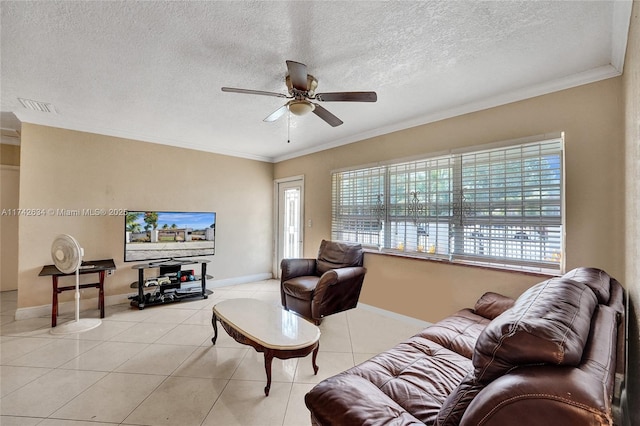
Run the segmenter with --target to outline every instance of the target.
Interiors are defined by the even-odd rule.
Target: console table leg
[[[58,306],[58,277],[54,275],[52,277],[53,296],[52,299],[52,313],[51,326],[55,328],[57,324]]]
[[[267,376],[267,384],[265,388],[264,387],[265,396],[268,396],[269,394],[271,383],[271,366],[274,355],[272,351],[267,349],[265,349],[264,354],[265,364],[265,368]]]
[[[213,313],[212,316],[212,324],[214,331],[214,335],[212,339],[212,344],[215,345],[217,338],[218,334],[217,321],[217,317],[215,313]]]

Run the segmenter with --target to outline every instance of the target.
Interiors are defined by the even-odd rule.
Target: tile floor
[[[238,344],[220,328],[217,344],[212,347],[211,307],[220,300],[239,297],[253,297],[280,306],[279,283],[275,280],[263,281],[214,289],[214,294],[207,299],[153,307],[140,311],[125,304],[107,307],[101,327],[80,334],[56,336],[50,334],[50,317],[15,321],[16,291],[0,293],[0,425],[40,426],[159,425],[196,426],[223,425],[307,425],[311,422],[302,398],[319,381],[359,363],[416,333],[421,327],[362,307],[326,318],[320,327],[322,332],[318,357],[319,372],[314,376],[310,357],[284,360],[273,359],[272,385],[269,397],[264,396],[263,389],[266,382],[263,355],[250,347]],[[98,309],[81,313],[83,317],[97,317]],[[59,318],[58,324],[73,319],[73,315]]]

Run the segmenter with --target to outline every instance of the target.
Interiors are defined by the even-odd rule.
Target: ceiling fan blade
[[[307,65],[293,61],[287,60],[286,62],[292,86],[296,89],[302,91],[308,91],[307,74]]]
[[[278,97],[285,98],[288,96],[280,93],[263,91],[246,89],[235,88],[227,87],[223,87],[220,89],[224,92],[228,92],[245,94],[262,95]]]
[[[314,107],[313,113],[322,119],[326,122],[333,127],[340,126],[343,122],[343,121],[318,104],[314,104],[315,108]]]
[[[316,99],[320,101],[334,101],[357,102],[377,102],[377,96],[376,92],[369,91],[367,92],[336,92],[316,94]]]
[[[287,110],[287,105],[285,104],[265,118],[263,121],[266,122],[271,122],[275,121],[281,117]]]

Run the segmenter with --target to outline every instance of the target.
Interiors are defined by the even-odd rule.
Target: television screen
[[[124,226],[124,262],[143,261],[189,257],[215,255],[215,234],[216,212],[175,212],[153,211],[127,211]]]

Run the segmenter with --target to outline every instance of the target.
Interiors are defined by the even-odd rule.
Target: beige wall
[[[20,207],[50,209],[112,209],[190,211],[217,211],[216,253],[208,267],[208,272],[218,280],[230,280],[271,272],[272,232],[273,164],[100,135],[26,124],[22,125],[22,141],[20,191]],[[19,239],[18,308],[51,304],[51,278],[37,276],[42,266],[51,263],[50,245],[57,234],[68,233],[76,237],[85,250],[85,259],[114,258],[118,269],[114,276],[106,278],[106,296],[131,293],[129,286],[137,277],[131,263],[123,263],[123,216],[85,217],[65,217],[57,214],[37,217],[20,216]],[[83,298],[96,297],[94,289],[83,290]],[[62,294],[64,300],[73,300],[73,291]]]
[[[301,174],[305,174],[305,224],[311,219],[314,227],[305,229],[305,256],[315,256],[321,238],[330,238],[331,206],[330,170],[423,154],[553,132],[564,131],[566,140],[566,260],[567,270],[579,266],[601,267],[618,278],[624,275],[624,173],[622,169],[624,145],[622,119],[621,77],[600,82],[429,124],[381,136],[275,164],[274,176],[278,178]],[[501,291],[515,295],[542,278],[523,274],[498,272],[425,261],[405,259],[367,253],[364,264],[369,268],[361,298],[362,302],[429,321],[435,321],[456,309],[467,306],[487,290]]]
[[[625,111],[624,115],[625,143],[626,197],[626,244],[624,254],[626,261],[626,267],[624,279],[631,301],[629,351],[630,349],[628,404],[630,411],[629,418],[640,419],[640,275],[640,264],[638,260],[640,245],[640,16],[640,2],[634,0],[623,78],[623,88]]]

